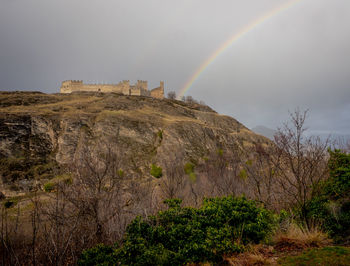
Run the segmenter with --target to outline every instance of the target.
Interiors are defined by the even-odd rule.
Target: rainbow
[[[216,51],[207,58],[193,74],[190,78],[185,84],[180,91],[178,95],[178,99],[181,99],[184,94],[190,89],[193,84],[200,76],[205,70],[215,59],[229,48],[232,44],[251,31],[259,25],[263,23],[269,19],[286,10],[297,4],[303,0],[292,0],[276,8],[264,15],[253,21],[242,29],[237,33],[236,33],[222,44]]]

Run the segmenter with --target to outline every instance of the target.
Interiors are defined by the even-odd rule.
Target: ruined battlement
[[[84,82],[81,80],[65,80],[67,81],[63,81],[62,84],[81,84]]]
[[[116,84],[84,84],[82,80],[67,80],[62,82],[60,89],[60,93],[69,93],[82,91],[93,92],[111,92],[120,93],[126,95],[148,96],[161,99],[164,98],[164,82],[160,80],[160,86],[149,91],[148,88],[148,82],[143,80],[137,80],[137,84],[131,85],[129,80],[124,80]]]

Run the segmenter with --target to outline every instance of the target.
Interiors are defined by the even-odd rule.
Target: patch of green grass
[[[300,265],[314,266],[312,265],[335,266],[350,265],[350,248],[344,247],[335,246],[333,247],[326,247],[318,249],[311,249],[306,251],[302,254],[298,256],[288,256],[278,261],[280,265]]]

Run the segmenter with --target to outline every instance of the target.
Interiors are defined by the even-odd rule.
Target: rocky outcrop
[[[69,164],[81,153],[85,146],[102,139],[112,147],[123,150],[123,169],[136,172],[141,175],[149,174],[148,166],[152,163],[160,164],[165,160],[171,160],[172,155],[178,153],[183,154],[184,160],[196,162],[211,152],[220,149],[235,149],[239,145],[248,145],[255,142],[268,143],[267,139],[252,132],[243,125],[233,118],[218,114],[207,106],[195,104],[187,104],[180,101],[137,96],[127,96],[115,94],[84,93],[65,95],[56,94],[52,95],[37,93],[0,93],[0,159],[7,162],[8,158],[24,158],[33,164],[54,162],[62,166]],[[8,181],[7,172],[2,171],[2,180]],[[31,177],[23,174],[21,178]]]

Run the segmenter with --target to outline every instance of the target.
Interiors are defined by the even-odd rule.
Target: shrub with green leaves
[[[329,151],[330,157],[328,164],[330,173],[330,177],[325,183],[324,189],[324,193],[330,197],[334,200],[341,199],[350,195],[350,154],[343,153],[339,149],[334,151]]]
[[[195,182],[196,180],[196,175],[194,171],[195,167],[195,165],[193,163],[189,162],[184,165],[184,170],[187,175],[188,175],[191,182]]]
[[[323,182],[320,189],[320,193],[310,201],[308,205],[309,217],[320,222],[333,239],[337,241],[341,241],[350,236],[350,159],[350,155],[342,152],[338,150],[332,151],[329,150],[330,155],[329,164],[328,162],[330,177]]]
[[[114,248],[110,246],[107,246],[103,244],[98,244],[98,245],[92,248],[82,252],[82,254],[78,263],[78,265],[90,266],[99,265],[117,265],[117,260],[114,253]]]
[[[145,219],[138,217],[128,226],[122,247],[115,250],[113,258],[123,265],[181,265],[196,262],[221,262],[224,254],[230,254],[243,251],[248,243],[258,243],[266,239],[273,227],[273,218],[271,213],[256,203],[243,197],[236,198],[230,195],[229,197],[205,199],[201,208],[181,207],[181,200],[173,199],[165,201],[168,206],[167,210],[161,211],[155,216]],[[97,254],[90,259],[95,262]],[[86,251],[84,254],[93,254],[93,252]]]
[[[162,177],[163,173],[162,175],[162,169],[159,165],[159,168],[157,165],[153,164],[151,166],[150,174],[156,178],[158,178]]]
[[[51,182],[49,182],[45,184],[44,187],[44,191],[47,192],[52,192],[54,190],[55,186],[55,184]]]

